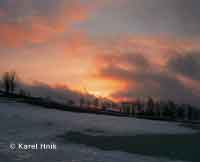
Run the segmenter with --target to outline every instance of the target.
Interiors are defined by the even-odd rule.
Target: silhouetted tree
[[[72,106],[76,103],[74,101],[70,99],[68,102],[68,105]]]
[[[184,110],[180,105],[177,110],[177,117],[180,119],[184,119],[184,115],[185,111]]]
[[[93,102],[93,103],[96,109],[97,107],[98,109],[99,103],[99,99],[97,98],[95,98]]]
[[[176,111],[176,106],[174,102],[170,100],[166,102],[161,102],[161,112],[162,110],[161,114],[163,114],[160,116],[167,118],[168,119],[172,119],[170,120],[175,119],[177,112],[176,114],[177,109]]]
[[[87,100],[86,103],[88,107],[89,109],[91,105],[91,104],[90,100]]]
[[[161,117],[161,109],[160,104],[157,100],[154,105],[154,115],[157,117]]]
[[[19,94],[20,96],[25,97],[26,96],[26,92],[22,89],[20,89]]]
[[[166,102],[163,108],[163,116],[169,118],[171,114],[170,109],[167,103]]]
[[[103,101],[102,104],[102,110],[106,110],[107,108],[111,108],[111,104],[108,102],[107,101]]]
[[[12,94],[15,90],[16,86],[16,73],[14,72],[10,72],[10,90]]]
[[[153,98],[149,97],[147,103],[147,107],[146,114],[149,115],[153,116],[154,114],[154,110],[153,112],[154,108],[154,104],[155,106]]]
[[[85,100],[82,96],[80,99],[80,107],[83,107],[85,103]]]
[[[14,72],[5,72],[2,79],[2,82],[4,90],[6,93],[13,93],[15,91],[16,85],[16,73]]]
[[[136,110],[135,111],[138,115],[142,110],[142,104],[140,100],[141,99],[137,99],[135,104],[136,106]]]
[[[170,119],[175,119],[177,115],[176,111],[177,113],[176,106],[176,105],[173,101],[169,100],[168,102],[169,116],[172,118]]]
[[[101,109],[104,110],[106,109],[106,102],[104,100],[101,104]]]
[[[2,81],[2,85],[4,89],[5,92],[8,93],[10,92],[10,88],[9,79],[9,73],[7,72],[6,71],[3,75]]]
[[[190,105],[189,104],[187,109],[189,110],[187,110],[188,112],[187,116],[188,115],[187,119],[188,117],[188,120],[192,120],[193,118],[193,107]]]

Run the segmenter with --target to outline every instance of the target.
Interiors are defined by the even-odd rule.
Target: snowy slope
[[[154,121],[142,119],[138,119],[125,117],[118,117],[102,115],[90,114],[86,114],[69,112],[54,110],[44,109],[39,107],[35,107],[30,105],[18,103],[0,103],[0,111],[1,115],[9,117],[14,117],[27,121],[31,121],[35,123],[40,123],[51,122],[58,126],[56,127],[57,131],[62,130],[81,130],[90,129],[101,130],[108,134],[139,134],[148,133],[171,134],[188,133],[192,133],[195,131],[188,128],[178,126],[176,123],[167,122],[159,121]]]
[[[193,130],[179,126],[174,123],[162,122],[130,118],[124,118],[109,116],[89,114],[83,114],[53,110],[50,110],[25,104],[3,101],[0,100],[0,120],[1,118],[0,127],[0,161],[11,162],[16,160],[32,162],[42,161],[55,162],[108,162],[133,162],[170,162],[170,160],[143,156],[114,151],[110,152],[75,144],[70,144],[58,143],[58,149],[55,151],[40,152],[22,151],[13,151],[8,148],[10,142],[19,143],[19,142],[28,143],[34,143],[38,142],[47,143],[55,140],[56,135],[63,134],[69,130],[78,131],[84,131],[88,129],[93,130],[100,130],[103,134],[108,135],[133,134],[158,133],[169,134],[194,133]]]

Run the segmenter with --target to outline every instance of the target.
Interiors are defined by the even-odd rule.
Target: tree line
[[[137,100],[133,102],[126,102],[122,103],[122,111],[131,116],[142,116],[150,118],[160,119],[177,120],[200,120],[200,110],[196,107],[189,104],[178,104],[171,100],[166,101],[156,100],[151,97],[147,97],[149,98],[145,100]]]
[[[79,101],[79,107],[85,109],[99,109],[99,111],[106,111],[110,110],[119,112],[124,113],[130,116],[140,117],[141,116],[151,118],[165,119],[174,120],[200,120],[200,110],[197,108],[189,104],[178,104],[171,100],[166,101],[162,101],[156,100],[149,96],[147,100],[136,100],[133,102],[123,102],[119,104],[107,99],[100,98],[93,96],[89,98],[82,96]],[[16,90],[17,86],[17,76],[16,72],[5,72],[2,77],[1,84],[1,88],[3,89],[4,93],[8,95],[10,94],[14,94]],[[18,95],[23,96],[32,96],[21,88],[18,93]],[[71,99],[69,99],[66,104],[67,105],[72,106],[76,105],[75,101]]]

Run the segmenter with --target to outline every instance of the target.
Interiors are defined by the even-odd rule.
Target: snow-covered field
[[[122,135],[153,134],[180,134],[195,133],[195,131],[188,128],[182,127],[174,123],[154,121],[122,117],[118,117],[90,114],[84,114],[54,110],[45,109],[38,107],[20,103],[11,102],[0,100],[0,161],[7,162],[21,161],[28,162],[95,162],[166,162],[171,162],[171,160],[145,156],[116,151],[105,151],[83,145],[63,143],[56,138],[57,135],[63,134],[68,131],[73,131],[86,132],[86,130],[96,130],[92,133],[97,132],[107,136],[110,135]],[[38,143],[50,143],[52,142],[57,144],[57,150],[40,151],[36,150],[29,151],[13,150],[9,149],[9,143],[16,143],[33,144]]]

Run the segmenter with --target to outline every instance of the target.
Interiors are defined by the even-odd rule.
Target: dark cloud
[[[121,59],[118,55],[118,59],[116,59],[113,55],[115,62],[108,62],[108,66],[102,68],[100,72],[101,76],[115,80],[120,80],[123,82],[127,83],[127,88],[116,92],[112,94],[112,97],[121,99],[122,98],[132,99],[139,97],[146,97],[150,96],[161,99],[166,100],[170,99],[180,103],[189,103],[197,105],[199,104],[199,95],[194,93],[190,86],[185,85],[180,79],[177,74],[185,75],[192,78],[199,78],[199,74],[198,70],[200,65],[198,64],[200,60],[199,55],[184,55],[186,56],[179,55],[170,59],[170,63],[165,66],[165,68],[159,67],[155,67],[154,64],[149,62],[149,58],[146,58],[142,55],[138,55],[133,53],[131,54],[127,54],[121,55]],[[129,64],[128,68],[123,68],[121,65],[125,59]]]
[[[177,55],[170,59],[169,64],[170,65],[168,65],[171,70],[175,72],[190,78],[191,79],[200,81],[200,53],[198,52],[191,52],[183,55]]]
[[[141,73],[133,74],[129,74],[132,75],[132,79],[131,77],[133,83],[136,83],[136,85],[129,83],[127,90],[120,91],[113,94],[113,97],[119,98],[123,98],[124,97],[129,99],[152,96],[153,97],[161,99],[166,100],[170,99],[180,103],[189,103],[196,104],[200,101],[198,101],[198,96],[195,96],[189,88],[185,87],[183,83],[174,76],[169,75],[171,74],[165,73],[155,73],[151,72],[153,73]]]
[[[119,6],[115,4],[115,0],[113,0],[113,5],[107,7],[101,12],[96,14],[90,22],[87,22],[84,27],[95,33],[100,33],[105,35],[105,33],[112,33],[116,34],[126,32],[137,34],[148,34],[150,35],[165,34],[165,33],[173,35],[182,37],[183,36],[189,37],[194,36],[200,36],[200,23],[199,19],[200,15],[200,9],[199,11],[200,2],[197,0],[124,0],[124,5]]]

